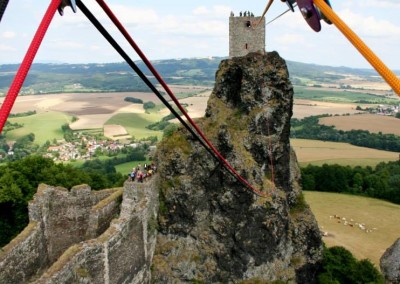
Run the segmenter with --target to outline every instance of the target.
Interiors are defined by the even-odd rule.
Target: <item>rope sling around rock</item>
[[[225,167],[228,171],[232,175],[247,188],[251,190],[255,194],[261,197],[270,197],[255,188],[236,172],[233,168],[222,156],[208,140],[205,136],[194,123],[181,105],[177,101],[176,97],[172,94],[172,98],[185,116],[192,124],[198,133],[204,140],[200,139],[196,133],[188,126],[180,116],[169,104],[162,96],[154,86],[127,55],[123,50],[107,32],[85,6],[82,2],[78,0],[77,3],[78,7],[85,11],[87,16],[92,19],[92,22],[127,62],[150,88],[155,94],[158,94],[161,100],[180,121],[192,134],[196,138],[197,138],[205,149]],[[3,128],[18,94],[23,84],[42,41],[55,13],[61,5],[61,0],[53,0],[50,4],[48,9],[42,20],[42,21],[28,50],[23,62],[18,70],[0,111],[0,133]],[[204,144],[205,141],[207,145]]]

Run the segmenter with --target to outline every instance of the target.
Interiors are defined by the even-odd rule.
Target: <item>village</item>
[[[48,146],[47,151],[43,156],[51,159],[54,161],[58,161],[87,160],[103,155],[113,156],[122,153],[126,153],[130,150],[135,149],[139,147],[143,147],[152,153],[156,148],[154,140],[144,140],[136,142],[128,141],[122,142],[118,140],[99,139],[95,137],[88,137],[83,135],[80,140],[76,140],[71,142],[67,142],[64,140],[60,141],[57,145],[52,145]]]

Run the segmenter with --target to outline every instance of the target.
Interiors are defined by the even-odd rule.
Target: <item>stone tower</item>
[[[239,16],[235,16],[232,12],[229,19],[229,58],[244,56],[251,52],[256,52],[265,53],[265,17],[258,26],[257,24],[261,17],[254,17],[253,13],[247,12],[240,12]]]

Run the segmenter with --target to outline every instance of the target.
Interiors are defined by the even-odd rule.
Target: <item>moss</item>
[[[150,219],[148,221],[147,225],[147,229],[149,233],[150,234],[151,234],[155,233],[158,229],[159,228],[157,219],[155,215],[152,215]]]
[[[123,202],[122,201],[123,190],[122,189],[118,189],[112,194],[106,198],[97,203],[96,205],[92,207],[92,211],[101,209],[105,207],[112,202],[115,201],[119,203]]]
[[[88,269],[82,268],[76,268],[75,271],[78,276],[82,278],[86,278],[90,277],[90,275],[88,271],[86,270]]]
[[[303,193],[300,193],[297,198],[296,202],[290,209],[290,213],[293,214],[300,213],[302,212],[308,208],[308,206],[305,200],[304,195]]]
[[[38,228],[38,223],[34,221],[31,221],[23,231],[19,234],[13,239],[12,239],[10,243],[0,249],[0,258],[4,255],[6,254],[25,240],[31,235],[34,230]]]
[[[45,276],[48,277],[60,271],[65,265],[67,263],[82,250],[83,245],[81,244],[79,245],[74,245],[68,248],[56,262],[46,271]]]
[[[171,149],[178,149],[186,156],[190,154],[192,150],[192,147],[185,136],[180,131],[176,131],[173,133],[168,137],[163,140],[162,146],[161,146],[163,150],[162,153],[165,154],[171,151]]]
[[[159,205],[159,209],[160,215],[164,215],[167,214],[168,210],[165,203],[165,199],[160,197],[162,196],[160,194]]]
[[[109,240],[112,235],[116,234],[117,230],[115,227],[111,226],[101,235],[101,236],[96,239],[101,243],[103,243]]]
[[[302,266],[303,264],[304,266],[305,261],[304,256],[292,256],[291,260],[290,258],[290,263],[293,267],[298,268]]]

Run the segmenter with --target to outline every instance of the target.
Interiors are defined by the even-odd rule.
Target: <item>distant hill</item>
[[[33,64],[22,90],[22,94],[56,93],[75,92],[110,92],[133,91],[148,91],[147,87],[130,68],[126,63],[91,64],[71,64],[39,63]],[[154,66],[169,84],[193,85],[213,85],[216,71],[223,57],[212,57],[208,58],[198,58],[159,60],[153,62]],[[356,69],[345,67],[335,67],[287,61],[289,71],[292,82],[297,85],[302,85],[305,79],[319,83],[328,83],[350,75],[362,77],[367,77],[368,81],[383,81],[373,69]],[[4,95],[8,89],[20,64],[6,64],[0,66],[0,95]],[[136,61],[137,64],[147,76],[151,74],[141,61]]]

